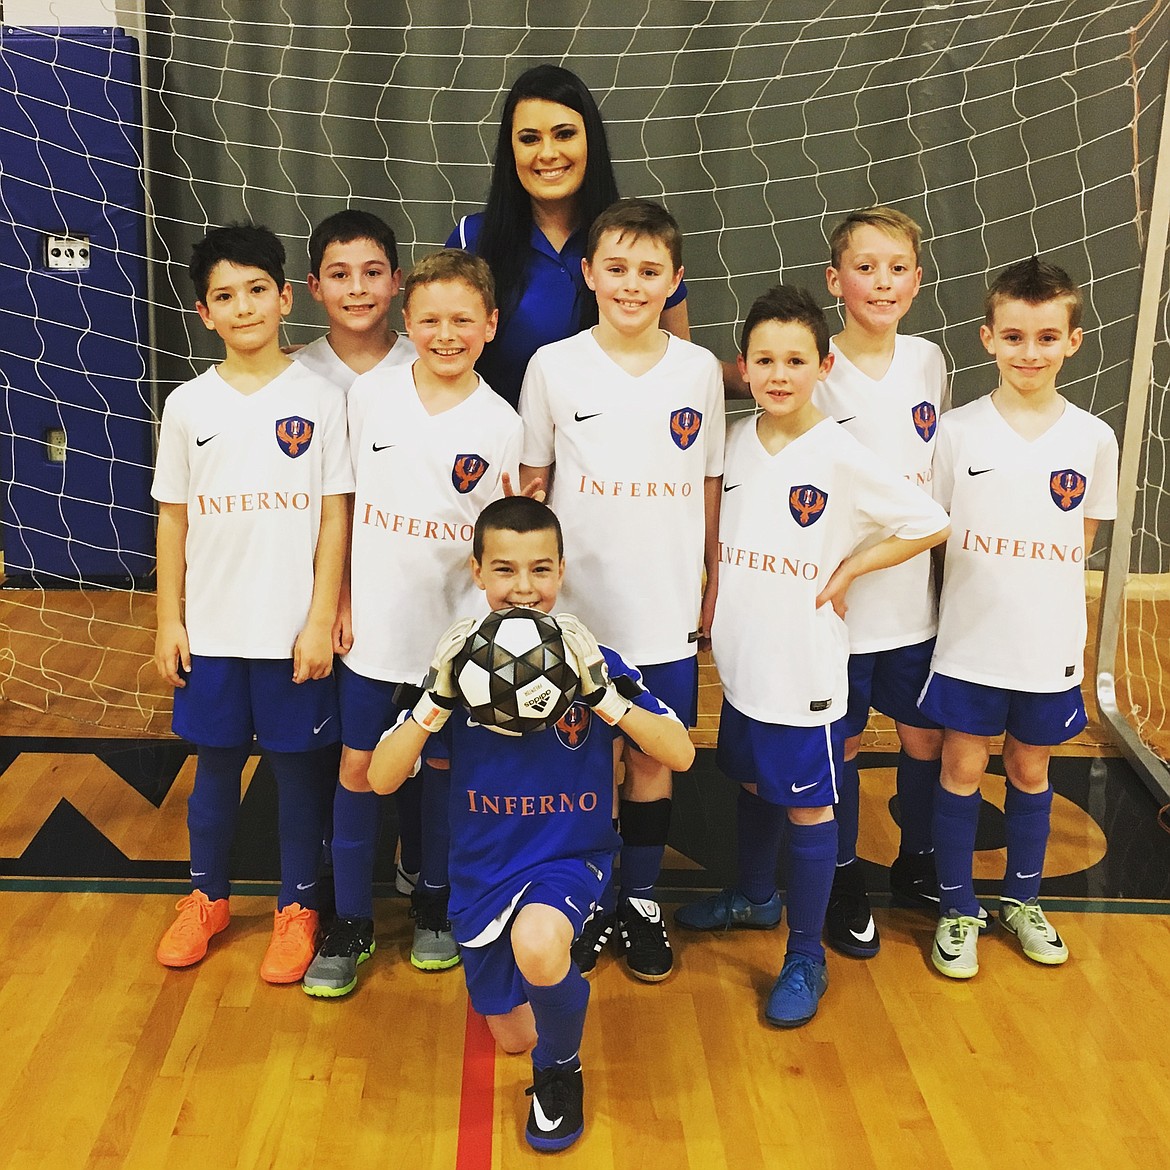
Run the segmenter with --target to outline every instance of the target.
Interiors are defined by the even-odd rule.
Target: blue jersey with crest
[[[606,859],[621,843],[613,827],[613,741],[621,733],[598,718],[585,703],[575,702],[555,727],[517,737],[502,735],[470,722],[464,709],[457,709],[441,734],[451,753],[450,818],[451,831],[449,912],[455,937],[461,944],[477,938],[505,910],[545,863],[566,858]],[[654,713],[674,716],[671,710],[642,688],[640,674],[606,646],[602,649],[612,679],[625,676],[621,688],[639,706]]]

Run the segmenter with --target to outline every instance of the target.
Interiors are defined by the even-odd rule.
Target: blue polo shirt
[[[527,281],[518,306],[485,349],[476,368],[487,383],[515,408],[518,403],[521,387],[529,359],[542,346],[568,337],[580,331],[583,307],[593,295],[584,282],[581,266],[587,241],[588,228],[580,228],[572,234],[558,253],[535,223],[530,233]],[[476,252],[482,225],[482,212],[461,218],[445,245]],[[665,303],[671,308],[682,302],[688,293],[684,282]]]

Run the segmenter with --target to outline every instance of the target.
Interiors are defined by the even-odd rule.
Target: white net
[[[1158,0],[964,0],[928,7],[906,0],[821,0],[799,5],[741,0],[644,0],[625,6],[586,0],[549,4],[478,0],[447,4],[255,0],[247,5],[149,0],[140,40],[109,44],[100,85],[73,97],[104,60],[100,51],[80,64],[61,47],[70,34],[4,32],[0,92],[4,105],[0,221],[17,243],[1,253],[0,378],[7,408],[0,420],[5,479],[19,483],[30,444],[50,464],[54,429],[67,430],[65,467],[89,460],[92,473],[74,495],[110,520],[62,507],[63,485],[8,492],[3,516],[6,569],[19,588],[0,594],[0,684],[9,703],[114,730],[165,731],[170,702],[149,664],[153,599],[142,580],[149,554],[148,464],[140,433],[163,395],[215,358],[214,341],[193,316],[186,267],[190,246],[209,226],[247,217],[266,223],[285,238],[294,279],[305,272],[304,244],[314,222],[346,204],[377,212],[397,229],[404,265],[444,241],[458,217],[482,204],[503,93],[522,68],[547,60],[579,72],[601,103],[621,192],[661,198],[682,224],[693,337],[728,358],[746,305],[779,276],[824,294],[825,234],[847,210],[880,201],[900,207],[924,226],[926,281],[905,328],[934,338],[948,355],[957,403],[986,391],[990,372],[976,333],[987,275],[1036,251],[1069,269],[1086,287],[1088,336],[1063,389],[1120,430],[1133,341],[1143,225],[1168,62],[1170,14]],[[138,369],[111,370],[83,315],[60,319],[83,275],[43,269],[43,236],[82,234],[118,236],[106,289],[133,325],[95,331],[129,345]],[[1139,508],[1151,535],[1134,569],[1164,573],[1170,520],[1162,506],[1161,466],[1152,464]],[[69,116],[69,105],[125,97],[117,72],[142,54],[146,135],[117,104]],[[325,325],[300,284],[287,340],[310,341]],[[48,117],[49,100],[28,85],[58,87],[64,120]],[[133,211],[140,167],[148,215]],[[36,572],[57,551],[65,571]],[[50,411],[27,421],[28,400]]]

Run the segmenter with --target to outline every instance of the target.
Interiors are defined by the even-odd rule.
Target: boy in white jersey
[[[389,367],[412,361],[417,354],[409,340],[392,329],[389,312],[402,284],[395,233],[380,217],[353,207],[325,217],[314,229],[307,244],[310,268],[305,281],[312,297],[323,306],[329,322],[328,333],[290,354],[347,392],[357,376],[380,366]]]
[[[691,930],[774,929],[782,913],[776,878],[780,841],[787,836],[789,934],[785,962],[766,1003],[765,1018],[776,1027],[798,1027],[812,1018],[829,981],[821,938],[837,852],[836,804],[848,693],[848,634],[844,622],[846,592],[859,576],[903,562],[946,539],[946,515],[927,495],[898,475],[812,404],[813,390],[833,366],[825,317],[807,291],[779,285],[755,301],[743,326],[739,365],[761,413],[738,422],[728,435],[720,526],[720,589],[710,636],[724,694],[716,756],[721,770],[740,785],[737,805],[738,885],[677,910],[675,921]]]
[[[623,736],[635,739],[645,753],[669,768],[687,769],[695,755],[688,733],[671,710],[642,687],[639,673],[610,648],[602,648],[578,618],[560,613],[556,618],[581,683],[578,698],[554,727],[521,736],[505,736],[471,722],[463,711],[448,719],[457,702],[450,665],[475,622],[460,620],[440,638],[421,698],[375,751],[369,774],[376,791],[391,791],[407,776],[434,733],[449,749],[451,769],[451,914],[464,954],[464,970],[472,1007],[486,1018],[496,1042],[508,1053],[532,1051],[533,1081],[526,1139],[536,1150],[550,1152],[566,1148],[580,1137],[584,1124],[579,1051],[590,989],[571,957],[571,944],[603,896],[617,843],[611,805],[614,746]],[[490,503],[476,523],[471,569],[492,611],[515,605],[553,612],[565,571],[563,539],[555,514],[536,499],[515,496]]]
[[[920,706],[945,728],[941,783],[934,809],[934,843],[942,908],[931,952],[935,968],[954,979],[977,974],[978,910],[972,879],[973,854],[990,737],[1005,732],[1003,756],[1007,782],[1004,806],[1007,860],[999,918],[1031,960],[1053,966],[1067,961],[1068,949],[1037,903],[1053,801],[1047,767],[1052,746],[1075,736],[1087,723],[1080,688],[1086,632],[1084,565],[1100,521],[1115,517],[1118,447],[1111,427],[1066,400],[1055,388],[1059,370],[1081,345],[1081,291],[1062,269],[1033,258],[1006,268],[988,290],[981,339],[998,366],[999,385],[992,393],[946,415],[940,428],[934,479],[935,496],[951,513],[952,533],[946,548],[937,644]]]
[[[865,959],[877,954],[881,940],[871,914],[863,868],[857,859],[860,740],[872,706],[894,720],[901,746],[896,780],[901,838],[899,854],[890,871],[890,887],[899,897],[938,909],[931,840],[931,812],[940,769],[942,730],[917,709],[917,699],[928,672],[937,620],[937,606],[930,557],[920,556],[858,582],[851,591],[846,623],[850,638],[850,700],[845,722],[844,766],[839,788],[837,866],[826,919],[825,941],[840,952]],[[921,283],[920,228],[909,216],[881,205],[852,212],[830,233],[831,264],[826,271],[828,290],[842,300],[844,326],[832,341],[833,367],[814,392],[813,403],[876,454],[894,471],[929,494],[937,418],[947,404],[947,378],[942,350],[924,338],[899,334],[899,323],[911,307]]]
[[[309,271],[305,280],[312,297],[322,305],[329,323],[329,331],[315,341],[292,352],[291,356],[336,384],[347,394],[357,376],[375,370],[385,371],[414,361],[417,355],[414,345],[391,327],[390,312],[401,283],[396,237],[391,227],[377,215],[349,207],[325,218],[313,229],[308,242]],[[396,794],[400,849],[395,884],[400,893],[411,894],[418,880],[423,852],[422,781],[415,778]],[[334,638],[335,653],[344,655],[352,645],[349,564],[347,555]],[[325,845],[330,855],[325,867],[331,877],[332,812]],[[441,850],[445,834],[433,846]]]
[[[229,858],[239,805],[241,773],[255,737],[277,775],[282,876],[273,935],[261,966],[261,977],[272,983],[299,982],[313,955],[317,925],[317,871],[327,806],[337,762],[338,712],[332,669],[332,635],[345,550],[346,495],[354,487],[345,440],[344,396],[339,389],[281,353],[278,330],[291,305],[291,287],[284,281],[284,248],[270,231],[250,224],[214,229],[194,248],[190,267],[201,319],[225,342],[225,361],[175,390],[165,402],[152,495],[159,501],[156,664],[161,676],[175,686],[173,730],[197,745],[197,770],[188,809],[193,890],[158,946],[159,961],[176,968],[202,960],[211,937],[229,925]]]
[[[682,277],[681,234],[673,218],[658,204],[631,198],[614,203],[592,225],[583,262],[585,281],[598,297],[599,325],[537,351],[528,366],[519,407],[525,426],[522,484],[552,476],[549,497],[564,526],[572,560],[565,604],[641,670],[649,687],[693,726],[697,713],[697,642],[707,636],[717,581],[717,523],[725,428],[720,367],[712,353],[661,331],[658,316]],[[627,744],[619,817],[622,846],[618,902],[596,918],[573,952],[580,967],[589,971],[616,926],[628,969],[644,981],[664,980],[674,965],[655,889],[668,836],[672,788],[671,772]]]
[[[333,867],[337,917],[304,978],[303,989],[312,996],[341,997],[356,987],[358,965],[374,952],[372,883],[378,831],[378,798],[366,778],[374,747],[397,713],[394,696],[399,684],[417,685],[425,676],[435,643],[454,613],[473,614],[480,604],[466,567],[475,520],[486,503],[502,494],[504,474],[518,475],[522,426],[518,415],[476,373],[473,365],[494,333],[497,316],[491,273],[483,259],[459,250],[442,250],[421,260],[405,284],[404,320],[419,357],[413,364],[376,368],[356,379],[349,393],[350,443],[356,482],[351,546],[352,645],[337,666],[343,745],[339,785],[334,800]],[[424,846],[422,876],[412,896],[416,927],[410,960],[420,970],[445,970],[460,962],[448,919],[447,834],[443,833],[441,856],[429,859]],[[446,761],[428,758],[430,775],[424,776],[425,825],[447,826]]]

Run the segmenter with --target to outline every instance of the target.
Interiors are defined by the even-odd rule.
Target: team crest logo
[[[592,714],[590,709],[584,704],[577,702],[571,705],[554,727],[557,738],[566,747],[574,750],[582,746],[588,736]]]
[[[275,425],[275,436],[280,449],[289,457],[295,459],[309,449],[314,431],[314,426],[312,422],[298,416],[291,416],[280,420]]]
[[[670,432],[672,440],[680,449],[685,451],[690,447],[700,431],[702,423],[702,414],[692,408],[686,407],[673,411],[670,416]]]
[[[1052,499],[1062,511],[1067,512],[1076,508],[1082,501],[1086,486],[1086,477],[1073,469],[1066,469],[1051,473],[1049,486]]]
[[[452,482],[456,490],[461,494],[466,494],[473,490],[488,469],[489,463],[477,454],[460,454],[455,457],[451,475]]]
[[[792,487],[790,491],[789,506],[792,516],[802,528],[807,528],[823,515],[828,498],[827,493],[815,486],[806,484]]]
[[[937,414],[934,405],[928,401],[924,401],[912,408],[912,419],[916,430],[923,441],[928,443],[933,437],[937,428]]]

